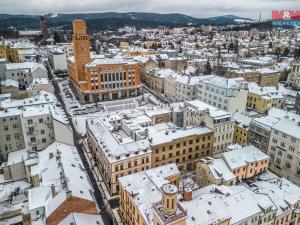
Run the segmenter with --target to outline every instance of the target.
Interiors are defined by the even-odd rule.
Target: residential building
[[[248,186],[244,183],[236,186],[228,186],[212,184],[202,188],[193,190],[187,189],[182,189],[169,180],[169,175],[175,175],[177,171],[164,166],[156,168],[156,172],[152,169],[120,178],[120,213],[125,224],[152,225],[165,225],[170,224],[183,225],[202,224],[207,225],[212,224],[225,225],[234,224],[241,225],[245,223],[253,225],[258,224],[269,225],[276,224],[276,221],[281,221],[282,212],[288,212],[289,217],[286,221],[296,223],[299,217],[297,204],[299,200],[299,195],[295,195],[296,198],[291,207],[278,209],[280,201],[284,201],[285,192],[288,196],[292,196],[294,191],[298,191],[299,188],[294,185],[288,188],[288,183],[286,183],[283,191],[276,187],[275,193],[267,193],[272,190],[267,186],[270,181],[258,181],[259,189],[256,189],[256,185]],[[261,186],[266,184],[266,190],[262,190]],[[289,205],[288,202],[283,204]],[[289,200],[290,204],[293,201]]]
[[[100,119],[95,119],[87,121],[87,145],[95,159],[96,164],[103,177],[105,183],[111,195],[117,195],[120,189],[118,181],[118,178],[126,175],[139,172],[151,168],[151,150],[148,139],[135,139],[127,134],[125,133],[127,127],[125,122],[122,123],[120,117],[110,121],[104,118]],[[119,130],[123,125],[124,129]],[[124,132],[125,136],[121,136]]]
[[[249,91],[247,99],[247,107],[256,111],[260,113],[266,113],[271,107],[283,108],[283,107],[285,103],[285,93],[284,93],[277,87],[260,87],[256,84],[255,83],[251,83],[250,85],[249,83]]]
[[[241,113],[245,111],[246,107],[246,103],[248,91],[248,86],[244,78],[233,78],[227,79],[223,77],[215,76],[208,76],[203,78],[199,85],[198,94],[199,100],[218,108],[232,113],[239,112]]]
[[[233,140],[234,128],[234,124],[231,113],[224,111],[212,106],[198,100],[188,101],[184,103],[183,111],[183,123],[185,127],[192,126],[206,126],[214,131],[213,150],[213,154],[221,153],[221,152],[225,151],[228,145],[232,144]]]
[[[231,69],[225,70],[224,75],[224,77],[229,78],[235,78],[242,77],[244,78],[246,82],[254,82],[258,84],[259,82],[259,75],[257,70],[250,69],[238,68],[239,69],[234,68],[236,69]]]
[[[290,114],[280,119],[280,121],[273,126],[271,130],[270,137],[270,141],[267,154],[272,158],[271,162],[270,169],[280,177],[284,177],[298,185],[300,185],[300,160],[298,156],[300,153],[300,138],[299,134],[300,124],[300,116],[290,113]]]
[[[287,80],[290,86],[296,90],[300,90],[300,60],[295,60],[292,64],[292,68]]]
[[[187,59],[183,57],[172,57],[168,58],[165,62],[165,68],[170,69],[177,72],[181,72],[185,70],[187,66]]]
[[[122,58],[105,58],[101,57],[91,58],[90,53],[90,47],[89,38],[86,29],[86,23],[82,20],[74,20],[73,23],[73,49],[74,56],[68,59],[68,68],[70,83],[80,101],[85,102],[93,102],[130,97],[139,95],[141,70],[139,63],[130,59]]]
[[[221,154],[221,158],[210,158],[202,159],[197,163],[196,176],[197,181],[200,187],[204,187],[211,184],[222,185],[235,185],[237,181],[251,178],[256,176],[266,171],[268,167],[269,163],[269,156],[262,152],[254,146],[247,146],[243,147],[239,146],[229,151]]]
[[[24,149],[9,153],[8,161],[1,165],[1,176],[12,178],[0,183],[2,187],[0,194],[1,199],[6,201],[0,202],[0,223],[5,224],[45,224],[50,225],[63,224],[74,213],[79,213],[82,220],[88,218],[93,219],[97,216],[97,220],[101,221],[93,193],[93,189],[85,171],[76,147],[57,142],[55,142],[43,150],[38,152],[30,153]]]
[[[267,57],[258,57],[256,58],[242,58],[239,62],[240,65],[247,66],[251,66],[251,67],[256,69],[259,68],[270,68],[274,66],[275,64],[275,60],[272,59]]]
[[[6,64],[6,68],[5,75],[6,79],[11,79],[17,81],[19,84],[19,89],[24,90],[30,86],[32,82],[33,79],[40,78],[48,78],[48,74],[46,69],[43,64],[32,62],[26,62],[22,63],[10,63]]]
[[[144,171],[119,178],[120,184],[120,212],[123,220],[125,224],[135,224],[144,225],[153,224],[153,217],[152,208],[153,204],[161,200],[160,185],[167,184],[175,184],[175,187],[179,187],[179,181],[180,173],[178,169],[175,164],[169,164]]]
[[[276,225],[281,224],[285,225],[292,224],[300,224],[300,216],[299,212],[300,206],[300,188],[296,185],[289,181],[284,178],[280,178],[269,172],[267,172],[258,176],[256,180],[249,180],[249,184],[244,184],[247,188],[251,189],[257,196],[263,207],[265,214],[270,214],[269,216],[259,220],[263,224],[274,224]],[[275,205],[271,208],[275,207],[278,210],[270,210],[274,212],[272,214],[266,204],[263,204],[263,199],[265,195],[273,202],[268,206]]]
[[[63,49],[57,47],[55,48],[48,49],[48,59],[50,64],[54,71],[63,70],[67,70],[67,57]]]
[[[257,69],[259,77],[259,86],[264,87],[273,86],[277,86],[279,81],[280,76],[280,72],[273,70],[269,68],[260,68],[262,69]]]
[[[265,117],[255,118],[251,121],[249,129],[249,143],[255,146],[259,149],[266,153],[268,152],[270,136],[272,127],[280,120],[271,116],[263,116]]]
[[[255,176],[264,172],[268,169],[269,161],[269,156],[264,153],[254,146],[250,145],[251,146],[247,146],[223,153],[222,156],[226,163],[237,179],[237,181],[250,178]]]
[[[236,177],[230,169],[223,158],[213,158],[207,157],[209,158],[201,159],[196,165],[196,179],[199,186],[200,187],[205,187],[212,184],[221,185],[235,185],[236,181]]]
[[[21,121],[21,111],[19,110],[15,110],[11,112],[5,111],[1,111],[0,114],[0,160],[2,161],[7,159],[9,152],[15,151],[16,150],[20,150],[25,148],[25,145],[23,133]]]
[[[7,52],[2,56],[7,56],[4,58],[7,58],[9,62],[15,63],[20,62],[19,50],[30,50],[35,48],[35,46],[33,43],[26,39],[10,39],[8,40],[4,40],[2,44],[2,46],[3,52],[5,48],[5,52]]]
[[[51,97],[49,92],[46,96],[44,92],[40,92],[42,93],[34,98],[4,102],[3,100],[2,105],[4,111],[0,111],[0,124],[4,126],[0,131],[0,156],[2,160],[5,160],[10,152],[22,149],[26,149],[28,151],[37,151],[45,149],[48,146],[55,141],[71,145],[74,144],[72,128],[69,125],[65,115],[61,109],[53,105],[48,97]]]
[[[233,142],[238,144],[242,146],[248,145],[249,141],[249,127],[252,120],[252,118],[247,116],[243,114],[238,113],[234,113],[233,115],[233,119],[235,123],[234,126],[234,133]]]
[[[196,167],[196,163],[199,159],[204,157],[211,156],[213,152],[213,131],[206,127],[202,127],[182,129],[176,129],[176,127],[163,126],[163,124],[159,124],[155,126],[149,127],[148,131],[148,135],[150,144],[152,151],[151,157],[152,161],[151,165],[154,167],[171,163],[176,163],[180,171],[193,171]]]
[[[118,178],[130,174],[171,163],[176,163],[181,171],[188,171],[195,170],[195,164],[200,158],[212,155],[213,137],[213,132],[211,129],[204,127],[189,128],[185,129],[177,127],[172,123],[168,121],[167,123],[163,120],[153,120],[147,114],[131,115],[121,113],[89,120],[87,123],[87,146],[90,150],[102,175],[111,195],[118,195],[119,189]]]

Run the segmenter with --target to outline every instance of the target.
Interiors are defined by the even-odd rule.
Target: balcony
[[[32,124],[26,124],[24,125],[28,128],[31,127],[35,127],[37,125],[34,123],[30,123]]]
[[[38,134],[38,132],[36,131],[27,131],[27,135],[29,136],[33,136]]]
[[[29,146],[35,146],[39,144],[39,141],[37,140],[34,141],[29,143]]]

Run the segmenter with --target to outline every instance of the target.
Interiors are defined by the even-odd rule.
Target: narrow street
[[[100,214],[102,217],[103,221],[105,225],[110,225],[114,224],[113,219],[105,204],[103,197],[96,180],[95,179],[85,156],[81,137],[76,131],[72,120],[70,115],[67,112],[66,107],[62,98],[59,87],[55,79],[52,71],[48,62],[47,60],[46,65],[46,67],[48,72],[49,80],[52,80],[52,82],[55,92],[54,94],[60,103],[62,107],[68,118],[71,127],[73,131],[74,144],[77,149],[87,173],[94,190],[94,196],[98,206],[100,209]]]

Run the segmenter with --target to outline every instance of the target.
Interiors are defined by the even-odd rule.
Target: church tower
[[[76,77],[77,81],[80,81],[84,80],[84,66],[89,62],[90,58],[90,46],[89,37],[87,33],[86,22],[83,20],[74,20],[73,23],[73,48],[74,58],[76,66]]]

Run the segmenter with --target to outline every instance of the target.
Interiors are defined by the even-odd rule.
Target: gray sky
[[[300,0],[0,0],[0,13],[21,14],[39,14],[52,12],[57,13],[91,12],[105,12],[109,11],[120,12],[146,12],[169,13],[181,13],[196,17],[207,17],[231,14],[258,19],[260,11],[262,14],[263,18],[271,18],[271,10],[287,9],[300,10]]]

